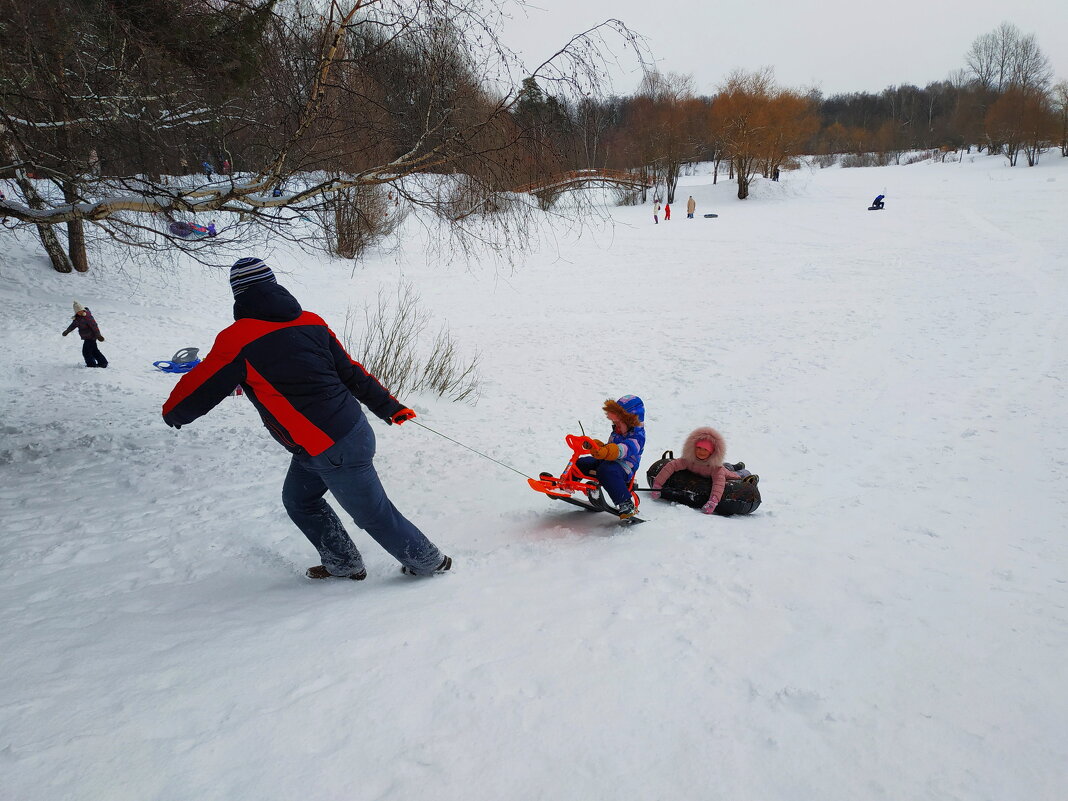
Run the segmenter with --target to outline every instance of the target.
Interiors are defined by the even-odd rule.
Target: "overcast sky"
[[[1026,33],[1035,33],[1040,46],[1053,63],[1058,80],[1068,80],[1068,0],[1021,0],[1007,3],[990,0],[899,0],[887,3],[835,0],[808,3],[779,0],[737,0],[727,3],[687,0],[533,0],[525,11],[511,5],[502,36],[505,43],[521,53],[531,68],[547,58],[574,34],[615,16],[646,38],[660,72],[692,73],[697,94],[710,94],[730,70],[773,66],[779,85],[794,88],[818,87],[825,95],[855,91],[878,92],[891,85],[910,83],[920,86],[946,78],[951,71],[964,67],[964,54],[976,37],[1009,20]],[[619,46],[621,67],[613,70],[614,92],[626,95],[635,89],[642,75],[630,53]]]

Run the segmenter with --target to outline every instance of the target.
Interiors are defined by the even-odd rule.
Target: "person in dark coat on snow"
[[[98,348],[97,343],[105,341],[95,320],[89,309],[74,300],[73,307],[75,313],[69,326],[61,333],[64,337],[77,328],[83,344],[82,351],[86,366],[91,367],[107,368],[108,362]]]
[[[374,469],[375,435],[360,403],[391,426],[413,419],[417,414],[394,398],[365,367],[352,360],[322,318],[303,309],[293,295],[278,284],[271,268],[258,258],[242,258],[231,267],[230,282],[234,295],[234,323],[219,334],[205,360],[182,377],[162,408],[163,420],[176,429],[206,414],[240,385],[256,408],[270,434],[293,454],[281,498],[287,513],[321,555],[322,564],[309,568],[305,575],[316,580],[340,576],[362,581],[367,575],[361,555],[334,510],[322,499],[328,489],[346,512],[402,565],[403,573],[424,577],[449,570],[453,562],[390,502]]]
[[[644,424],[645,409],[642,400],[636,396],[627,395],[615,400],[607,399],[603,408],[605,415],[612,424],[612,432],[607,443],[594,439],[595,447],[589,456],[580,457],[576,462],[576,466],[584,475],[596,478],[619,510],[619,517],[624,520],[636,515],[636,509],[627,486],[638,468],[645,445],[646,435]]]
[[[873,210],[883,209],[885,205],[884,201],[885,195],[881,194],[876,196],[871,205],[870,209]]]

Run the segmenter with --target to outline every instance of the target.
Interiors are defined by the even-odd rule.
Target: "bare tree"
[[[720,87],[713,109],[716,120],[716,127],[720,130],[738,186],[738,199],[748,198],[750,184],[763,151],[764,138],[769,124],[768,106],[774,83],[771,67],[755,72],[734,71]]]
[[[89,0],[100,17],[83,26],[71,26],[69,0],[42,0],[70,35],[51,48],[87,62],[76,70],[79,86],[55,77],[43,82],[32,74],[35,22],[31,14],[7,42],[26,58],[4,59],[0,71],[0,135],[9,169],[25,171],[18,185],[23,198],[8,198],[0,207],[8,219],[42,227],[88,224],[125,245],[195,248],[169,235],[161,222],[198,215],[230,215],[238,239],[257,230],[295,239],[290,222],[328,208],[335,192],[389,184],[411,206],[427,206],[458,231],[486,237],[486,225],[467,227],[472,214],[493,204],[480,202],[461,214],[441,204],[443,195],[410,176],[464,174],[476,182],[483,201],[520,184],[531,163],[532,139],[511,113],[520,97],[512,76],[522,67],[499,41],[478,1],[458,6],[447,0],[352,0],[313,7],[296,0],[276,11],[276,0],[214,0],[210,3],[150,0],[137,4]],[[611,20],[575,36],[538,68],[521,72],[582,94],[594,92],[609,33],[637,42],[622,22]],[[201,65],[187,31],[193,21],[208,21],[231,33],[237,56],[212,47]],[[190,155],[196,161],[213,155],[245,166],[228,175],[170,180]],[[179,10],[164,24],[150,15],[119,15],[114,8],[145,10],[145,4]],[[89,144],[103,152],[105,167],[97,176],[88,164]],[[34,6],[17,0],[0,0],[6,11]],[[206,66],[219,79],[205,87]],[[55,75],[70,73],[67,63]]]
[[[1068,81],[1060,81],[1054,86],[1051,94],[1056,123],[1056,134],[1062,156],[1068,157]]]
[[[986,125],[991,138],[1003,143],[1003,151],[1011,166],[1015,166],[1020,150],[1024,152],[1029,166],[1034,166],[1037,162],[1042,149],[1052,138],[1056,129],[1056,120],[1044,96],[1018,88],[1009,88],[991,107],[986,118]]]
[[[975,39],[965,56],[967,68],[984,91],[997,96],[1011,87],[1029,91],[1044,92],[1053,76],[1053,70],[1048,58],[1040,48],[1034,34],[1023,34],[1015,25],[1004,21],[998,28]]]

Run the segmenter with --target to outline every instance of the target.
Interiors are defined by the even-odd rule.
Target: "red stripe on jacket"
[[[284,328],[307,325],[325,325],[324,321],[316,314],[304,311],[297,319],[287,322],[273,322],[249,318],[242,318],[225,329],[218,335],[207,357],[198,365],[180,379],[163,406],[162,412],[165,416],[176,406],[191,395],[219,370],[236,360],[245,346],[264,335]]]
[[[271,415],[285,427],[291,439],[302,447],[312,456],[318,455],[333,445],[335,441],[299,412],[286,398],[246,361],[247,382],[258,400]]]

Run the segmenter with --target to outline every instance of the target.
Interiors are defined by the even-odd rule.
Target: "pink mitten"
[[[713,514],[719,502],[719,498],[713,495],[700,510],[705,514]]]

